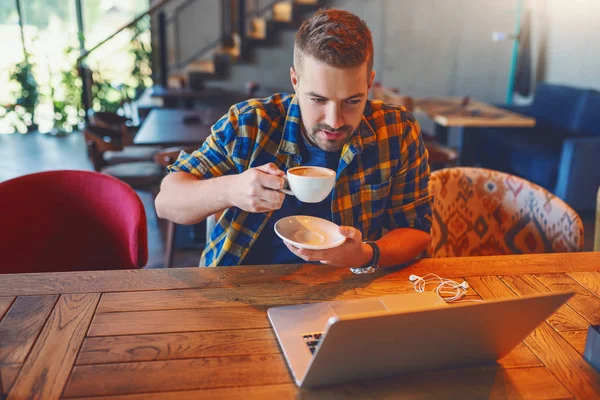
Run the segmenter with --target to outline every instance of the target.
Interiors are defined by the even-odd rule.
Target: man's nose
[[[335,104],[331,104],[327,110],[325,123],[335,130],[341,128],[344,124],[344,120],[342,111],[339,106]]]

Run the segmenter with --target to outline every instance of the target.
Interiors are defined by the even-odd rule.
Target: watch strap
[[[374,242],[370,241],[366,241],[363,243],[370,245],[373,250],[373,256],[371,260],[367,266],[355,268],[350,268],[351,271],[356,274],[368,274],[373,273],[379,268],[380,252],[379,246]]]

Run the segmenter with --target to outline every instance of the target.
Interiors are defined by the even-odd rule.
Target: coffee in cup
[[[300,166],[292,168],[287,171],[286,178],[290,189],[281,189],[281,191],[287,194],[296,196],[300,201],[308,203],[317,203],[323,201],[331,192],[335,184],[336,172],[328,168],[313,166]]]

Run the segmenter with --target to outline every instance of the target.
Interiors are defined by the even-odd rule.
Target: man
[[[367,25],[355,15],[342,10],[328,9],[319,11],[302,25],[296,35],[293,66],[289,71],[295,95],[276,94],[267,99],[251,100],[236,105],[213,126],[211,135],[200,149],[188,155],[183,153],[169,169],[171,173],[163,181],[155,206],[159,216],[181,224],[197,223],[216,213],[223,213],[213,231],[201,260],[201,266],[249,265],[317,261],[325,264],[350,267],[357,273],[371,272],[378,266],[386,267],[408,262],[421,253],[430,241],[431,204],[428,189],[429,173],[428,158],[416,119],[404,109],[366,99],[374,78],[372,37]],[[285,243],[274,234],[273,226],[278,219],[291,215],[311,215],[327,219],[341,226],[340,233],[346,237],[345,243],[336,248],[320,251],[300,249]],[[284,171],[299,164],[324,166],[337,171],[336,184],[329,198],[318,204],[305,204],[277,190],[284,187]]]

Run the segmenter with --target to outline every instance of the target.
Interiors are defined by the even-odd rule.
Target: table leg
[[[438,142],[444,145],[448,145],[448,134],[449,128],[436,123],[435,126],[435,135]]]
[[[476,159],[476,141],[477,129],[467,128],[462,128],[461,130],[460,161],[459,165],[464,166],[471,166],[475,165]]]

